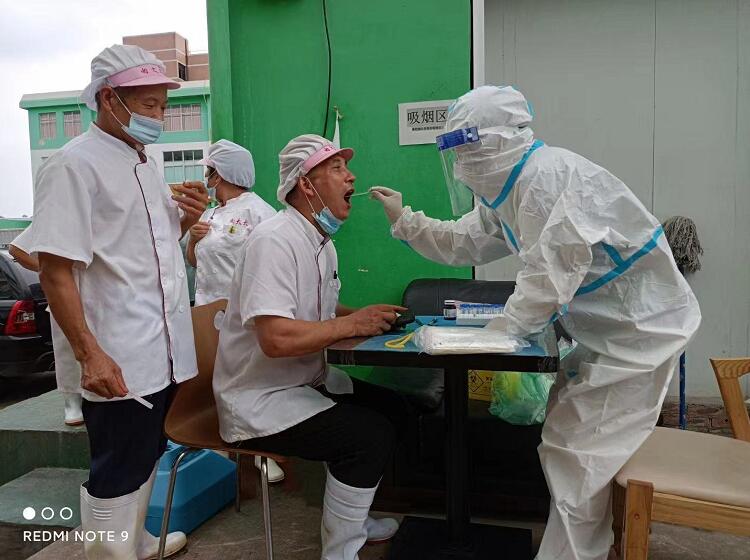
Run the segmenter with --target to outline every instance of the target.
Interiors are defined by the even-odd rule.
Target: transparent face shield
[[[458,178],[457,167],[462,152],[480,147],[481,143],[477,127],[470,127],[456,130],[437,136],[436,141],[441,160],[452,209],[454,216],[461,216],[472,210],[474,195],[471,189]]]

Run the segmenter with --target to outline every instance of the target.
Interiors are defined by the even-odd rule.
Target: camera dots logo
[[[72,509],[69,507],[62,507],[58,513],[52,507],[43,507],[38,515],[41,519],[46,521],[50,521],[56,518],[66,521],[71,519],[73,515]],[[31,521],[37,518],[37,511],[32,507],[27,507],[22,510],[22,515],[25,520]]]

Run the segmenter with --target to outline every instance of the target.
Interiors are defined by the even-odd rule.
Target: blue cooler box
[[[177,474],[170,519],[169,531],[181,531],[187,534],[217,513],[234,500],[236,487],[236,463],[210,450],[201,450],[188,455],[179,466]],[[178,455],[187,448],[169,441],[166,451],[160,460],[147,514],[146,528],[153,535],[158,536],[160,532],[168,488],[171,468]]]

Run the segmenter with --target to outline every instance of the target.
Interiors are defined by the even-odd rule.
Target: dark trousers
[[[91,463],[89,477],[86,487],[91,496],[102,499],[108,499],[126,495],[136,490],[148,480],[157,461],[166,449],[166,438],[163,432],[164,421],[176,387],[174,383],[163,390],[143,398],[154,405],[150,410],[133,399],[99,402],[83,400],[82,409],[89,438]]]
[[[407,415],[407,406],[403,397],[392,391],[353,378],[354,394],[339,395],[327,393],[323,388],[318,390],[336,402],[334,406],[292,427],[273,435],[245,440],[236,446],[317,461],[325,461],[332,475],[340,482],[358,488],[372,488],[378,484],[396,444],[398,436],[405,430]]]

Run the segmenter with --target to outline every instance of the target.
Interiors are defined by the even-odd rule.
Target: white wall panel
[[[702,271],[689,278],[703,310],[703,323],[695,340],[688,349],[688,393],[692,396],[717,395],[718,389],[707,360],[712,356],[730,356],[747,351],[745,332],[748,320],[745,306],[739,304],[746,299],[750,280],[750,271],[747,260],[737,259],[737,233],[746,229],[737,222],[737,141],[738,29],[736,0],[665,0],[656,2],[657,24],[655,151],[655,214],[662,219],[672,215],[684,215],[695,219],[705,251]],[[741,329],[744,341],[738,345],[737,329]]]
[[[524,2],[485,0],[486,82],[514,84],[526,94],[536,109],[535,133],[549,144],[570,148],[618,174],[660,221],[677,214],[695,219],[706,252],[701,271],[689,279],[701,303],[705,322],[688,351],[688,394],[695,397],[719,395],[707,358],[714,356],[738,356],[750,354],[750,0],[637,0],[625,2],[586,0],[528,0]],[[507,259],[477,268],[476,277],[484,279],[513,279],[520,263]]]

